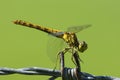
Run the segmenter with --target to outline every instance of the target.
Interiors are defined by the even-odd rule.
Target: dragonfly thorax
[[[79,42],[75,33],[70,32],[66,32],[62,35],[64,36],[62,37],[65,42],[70,46],[68,47],[74,48],[81,52],[84,52],[87,48],[87,43],[85,41]]]
[[[66,32],[65,32],[63,36],[64,41],[70,46],[68,47],[75,47],[75,48],[79,47],[79,42],[76,35],[74,34],[76,33]]]

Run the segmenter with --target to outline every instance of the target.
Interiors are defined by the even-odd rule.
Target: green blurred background
[[[36,66],[37,67],[42,67],[53,68],[55,64],[51,61],[46,53],[46,48],[48,40],[48,36],[47,34],[37,30],[23,27],[13,24],[12,21],[19,19],[46,26],[57,29],[64,30],[68,28],[66,27],[73,26],[77,26],[85,24],[92,24],[92,27],[78,33],[78,38],[79,36],[80,40],[85,40],[88,44],[89,47],[87,51],[84,52],[84,54],[80,54],[81,58],[84,62],[85,63],[81,63],[82,67],[82,71],[90,73],[96,75],[106,75],[120,77],[120,49],[119,51],[120,45],[120,35],[120,1],[118,0],[9,0],[0,0],[0,66],[3,67],[17,68],[30,67]],[[45,80],[49,77],[43,76],[33,76],[23,75],[13,74],[15,75],[4,76],[0,76],[0,80],[27,80],[25,79],[32,80]],[[69,53],[65,55],[66,60],[67,58],[66,65],[68,67],[74,67],[74,64],[71,62]]]

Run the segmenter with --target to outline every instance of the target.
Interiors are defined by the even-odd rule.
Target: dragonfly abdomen
[[[15,24],[24,26],[37,29],[45,32],[55,36],[54,34],[59,32],[61,31],[49,28],[44,27],[37,25],[27,22],[21,20],[12,21],[15,23]]]

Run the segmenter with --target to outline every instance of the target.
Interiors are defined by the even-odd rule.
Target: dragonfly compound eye
[[[79,43],[79,45],[78,49],[80,52],[84,52],[88,47],[86,42],[84,41],[83,41]]]

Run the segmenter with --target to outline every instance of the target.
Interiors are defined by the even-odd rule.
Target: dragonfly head
[[[79,45],[78,49],[80,52],[84,52],[88,47],[86,42],[84,41],[80,42],[79,41]]]

